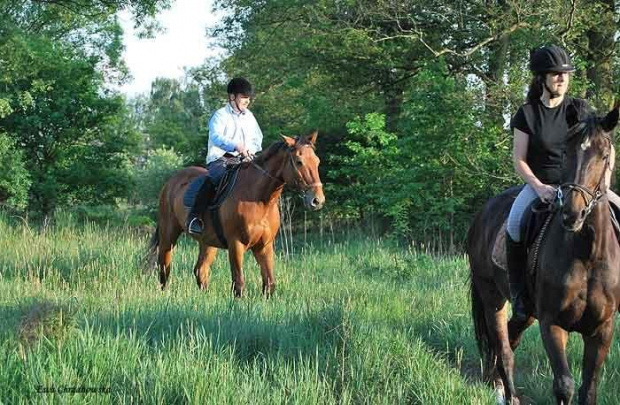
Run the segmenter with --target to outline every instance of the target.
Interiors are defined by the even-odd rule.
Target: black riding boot
[[[520,321],[524,321],[528,319],[529,315],[525,303],[527,291],[525,276],[527,269],[527,253],[523,243],[513,241],[508,232],[506,235],[506,246],[509,286],[510,292],[510,298],[512,306],[513,318]]]
[[[213,189],[211,180],[208,176],[197,193],[195,201],[191,211],[188,216],[186,225],[189,233],[192,234],[201,234],[203,231],[203,224],[201,218],[203,212],[212,197]]]

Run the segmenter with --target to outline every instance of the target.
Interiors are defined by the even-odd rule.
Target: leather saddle
[[[521,235],[529,255],[530,250],[535,246],[537,240],[542,240],[545,235],[541,233],[546,222],[551,220],[550,216],[555,215],[557,211],[551,206],[543,203],[539,200],[535,200],[525,211],[521,223]],[[507,271],[507,262],[505,246],[507,219],[506,219],[496,237],[492,255],[493,263],[502,269]],[[620,225],[618,221],[620,217],[620,208],[611,202],[609,204],[612,224],[617,238],[620,242]],[[535,265],[528,259],[528,266]]]
[[[225,171],[219,179],[210,178],[217,185],[214,196],[208,204],[206,208],[209,209],[217,209],[229,195],[236,182],[239,170],[241,166],[241,162],[232,162],[228,163]],[[199,177],[190,183],[184,195],[184,206],[189,209],[194,205],[198,192],[202,186],[208,175],[209,174]]]

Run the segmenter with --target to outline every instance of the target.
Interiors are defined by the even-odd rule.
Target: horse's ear
[[[281,136],[284,141],[289,147],[293,147],[295,145],[296,141],[295,139],[284,135],[281,135]]]
[[[604,131],[611,132],[617,125],[619,120],[620,112],[619,114],[620,105],[620,101],[616,101],[616,102],[612,110],[605,116],[601,122],[601,125]]]
[[[309,143],[314,146],[316,142],[318,134],[318,130],[314,130],[313,132],[305,137],[305,141]]]

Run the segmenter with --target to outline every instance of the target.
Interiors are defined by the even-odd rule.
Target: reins
[[[322,182],[310,183],[306,182],[299,170],[296,167],[294,159],[290,149],[288,149],[287,152],[289,158],[289,162],[294,169],[296,173],[295,185],[299,192],[305,192],[313,187],[317,187],[322,186]],[[263,174],[272,179],[277,181],[282,184],[286,184],[286,181],[275,176],[261,166],[257,164],[254,160],[251,160],[251,164],[256,168]],[[311,147],[309,144],[302,147]]]

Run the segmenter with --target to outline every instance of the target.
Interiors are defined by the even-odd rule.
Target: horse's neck
[[[283,190],[284,182],[280,180],[282,178],[281,173],[284,161],[284,157],[278,155],[274,155],[269,160],[258,163],[256,163],[260,168],[254,166],[254,164],[250,164],[246,170],[246,175],[247,186],[253,188],[256,192],[255,196],[257,200],[269,204],[276,202],[280,196]]]

